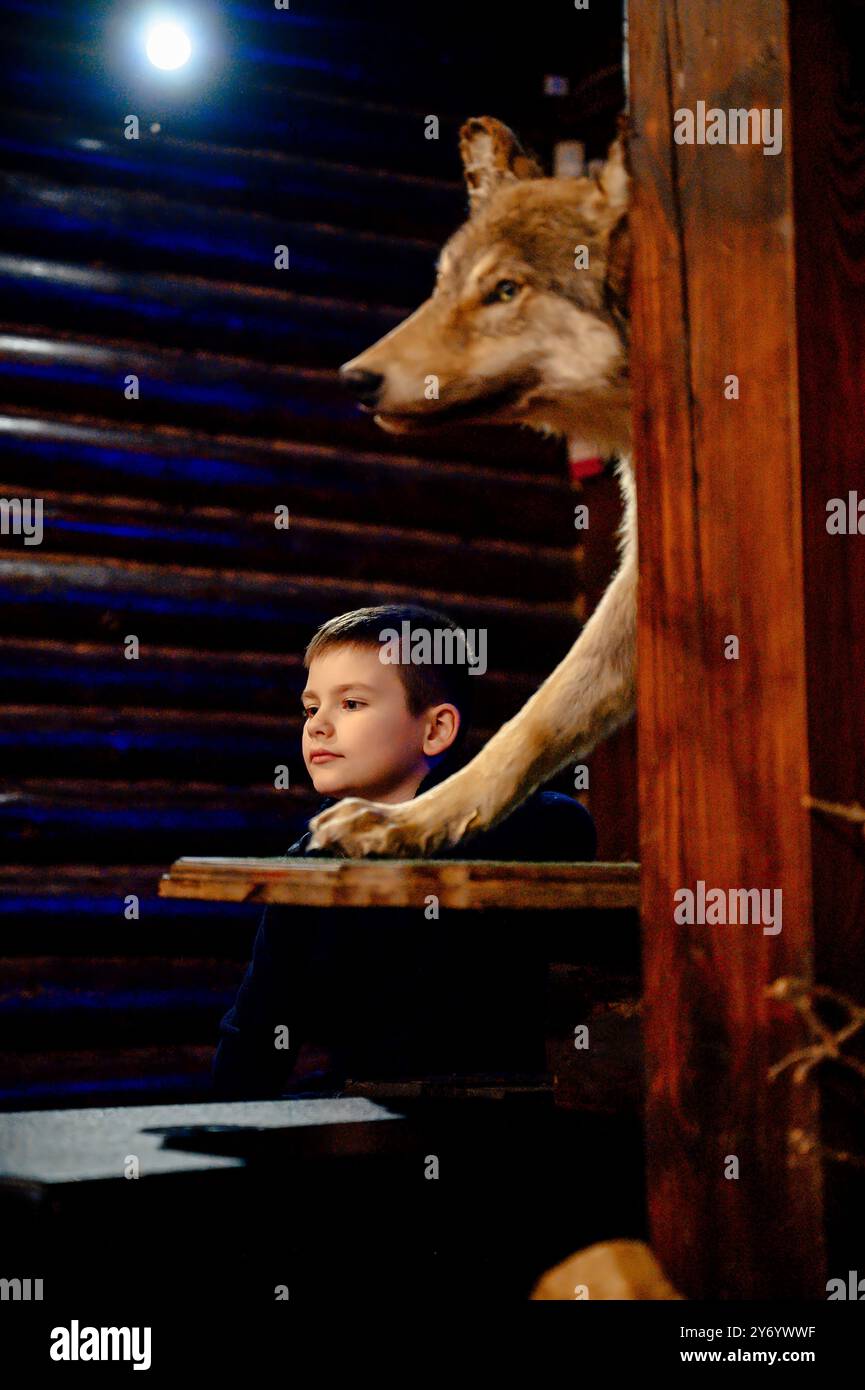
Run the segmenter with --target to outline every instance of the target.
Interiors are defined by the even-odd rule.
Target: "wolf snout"
[[[384,379],[383,374],[347,365],[340,368],[339,375],[342,383],[356,398],[360,403],[371,407],[377,404]]]

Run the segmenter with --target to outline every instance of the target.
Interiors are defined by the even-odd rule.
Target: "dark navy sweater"
[[[523,912],[442,912],[438,920],[427,919],[425,907],[370,910],[270,906],[265,909],[254,943],[253,954],[235,1002],[221,1022],[212,1071],[214,1093],[225,1098],[275,1097],[284,1093],[302,1042],[327,1046],[334,1059],[334,1076],[388,1076],[544,1069],[542,1011],[547,962],[535,917]],[[596,853],[596,829],[587,809],[561,792],[537,791],[498,826],[430,858],[539,862],[593,860]],[[288,856],[332,857],[328,851],[308,851],[309,830],[287,852]],[[288,1029],[289,1049],[275,1048],[275,1029]],[[418,789],[418,796],[436,781],[431,772]],[[335,803],[328,798],[318,810]]]

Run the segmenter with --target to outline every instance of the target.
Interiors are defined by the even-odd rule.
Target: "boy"
[[[545,967],[524,915],[508,934],[500,917],[492,929],[449,913],[447,921],[427,921],[422,909],[382,908],[380,925],[354,909],[303,909],[266,907],[255,941],[253,956],[235,1003],[222,1020],[213,1067],[214,1091],[225,1098],[271,1097],[315,1085],[340,1086],[347,1075],[378,1077],[426,1072],[543,1069],[542,1007]],[[348,613],[323,624],[306,649],[302,752],[315,789],[327,798],[319,809],[349,795],[395,804],[412,798],[455,770],[455,757],[464,742],[472,694],[471,653],[456,622],[439,612],[413,605],[384,605]],[[597,842],[591,816],[581,804],[557,792],[537,791],[498,826],[434,857],[509,860],[592,860]],[[403,632],[407,621],[413,634],[435,634],[459,635],[452,647],[466,659],[419,663],[385,661],[386,631]],[[308,831],[286,853],[304,856],[311,835]],[[279,1028],[288,1029],[289,1048],[275,1046]]]

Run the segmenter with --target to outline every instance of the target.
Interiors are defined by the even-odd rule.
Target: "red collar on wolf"
[[[630,179],[626,167],[625,118],[598,177],[546,178],[540,165],[504,124],[486,116],[467,120],[460,132],[460,147],[471,214],[443,247],[434,294],[401,324],[341,368],[341,375],[366,411],[388,432],[403,434],[454,423],[521,424],[565,438],[574,478],[598,471],[597,459],[630,450],[630,400],[627,361],[627,309],[630,254],[627,215]]]

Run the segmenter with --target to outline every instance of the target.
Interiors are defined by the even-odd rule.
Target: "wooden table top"
[[[639,865],[635,863],[534,863],[473,860],[363,860],[311,858],[184,858],[177,860],[159,883],[159,896],[230,902],[253,902],[322,907],[423,907],[428,896],[436,895],[440,907],[468,909],[562,909],[566,908],[637,909],[639,905]]]

